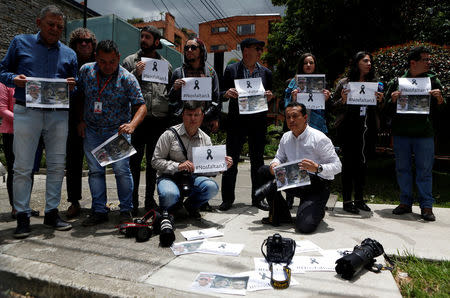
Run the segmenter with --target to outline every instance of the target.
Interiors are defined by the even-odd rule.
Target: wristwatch
[[[322,172],[323,170],[323,168],[321,164],[318,164],[318,167],[316,173],[318,174]]]

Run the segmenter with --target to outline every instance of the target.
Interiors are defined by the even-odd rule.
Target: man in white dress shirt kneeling
[[[312,184],[289,189],[285,192],[301,199],[295,223],[297,230],[302,233],[310,233],[315,231],[325,214],[325,207],[330,194],[330,184],[336,174],[341,173],[341,163],[336,153],[331,140],[322,132],[309,126],[307,122],[306,106],[297,102],[291,102],[286,108],[285,113],[287,124],[290,130],[282,136],[276,155],[269,166],[263,166],[258,170],[259,185],[267,183],[256,192],[259,199],[266,197],[270,206],[269,217],[263,218],[262,223],[277,226],[281,223],[291,221],[290,213],[286,202],[282,196],[276,189],[276,184],[271,182],[274,178],[274,168],[283,163],[301,160],[298,164],[300,170],[307,170]]]

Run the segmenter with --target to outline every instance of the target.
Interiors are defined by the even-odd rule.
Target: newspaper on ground
[[[431,98],[429,93],[431,90],[431,81],[429,77],[421,77],[419,78],[398,78],[399,87],[398,88],[401,94],[397,100],[397,113],[402,114],[430,114],[430,102]]]
[[[247,291],[269,290],[271,290],[275,289],[271,286],[270,280],[271,282],[271,277],[270,273],[264,272],[249,271],[247,272],[240,273],[240,275],[247,275],[249,276],[249,280],[247,286]],[[291,276],[290,285],[290,286],[294,286],[299,284],[297,280]],[[286,277],[282,276],[278,279],[282,280]]]
[[[136,153],[135,149],[129,142],[126,137],[122,134],[115,134],[107,140],[97,147],[90,151],[99,163],[103,167],[109,164],[113,163],[131,156]]]
[[[185,237],[187,241],[194,240],[203,239],[222,236],[225,235],[221,232],[216,229],[218,228],[209,228],[207,229],[197,230],[185,231],[181,232],[182,236]]]
[[[378,90],[378,82],[349,82],[347,86],[350,90],[347,96],[347,104],[352,105],[361,105],[365,106],[370,105],[377,105],[376,97],[376,93]]]
[[[244,247],[244,244],[238,244],[222,242],[208,241],[205,240],[200,246],[197,251],[197,252],[201,253],[214,254],[222,255],[235,256],[239,256],[241,252]]]
[[[239,95],[238,99],[239,113],[242,114],[251,114],[263,112],[268,110],[267,100],[265,96],[265,90],[261,78],[248,78],[244,79],[234,80],[236,90],[237,90]]]
[[[160,83],[167,84],[169,80],[169,67],[167,61],[157,59],[142,57],[141,61],[145,62],[145,67],[142,73],[142,80],[145,81],[155,82]]]
[[[182,87],[181,94],[181,99],[184,100],[207,101],[212,101],[212,82],[211,77],[186,77],[182,79],[186,82]]]
[[[26,107],[48,108],[51,109],[69,109],[69,88],[66,79],[57,79],[33,77],[27,77],[26,88],[25,86],[26,100]]]
[[[265,272],[269,274],[270,275],[269,265],[265,258],[254,258],[255,270],[257,272]],[[294,264],[292,260],[289,266],[291,269],[292,274],[298,274],[306,272],[297,266],[295,269],[294,271]],[[274,274],[284,274],[282,266],[274,266],[273,269]]]
[[[194,173],[208,173],[226,171],[227,169],[227,165],[225,160],[226,152],[226,145],[217,145],[215,146],[211,146],[193,147],[192,152],[194,168]]]
[[[298,254],[308,252],[320,252],[322,249],[318,246],[312,242],[308,240],[296,240],[296,248],[295,253]]]
[[[291,266],[292,272],[296,272],[321,271],[335,271],[335,263],[336,259],[334,257],[328,256],[294,256]]]
[[[297,98],[297,102],[304,104],[307,109],[325,109],[325,96],[323,92],[325,88],[325,74],[297,74],[296,77],[298,89]]]
[[[202,244],[205,240],[199,240],[195,241],[190,241],[174,243],[172,244],[171,248],[174,254],[177,255],[189,254],[198,252],[198,249]]]
[[[235,275],[228,275],[217,273],[204,272],[200,272],[197,276],[194,281],[191,285],[191,290],[198,292],[212,292],[229,294],[242,295],[246,295],[246,289],[248,284],[249,276]]]
[[[302,160],[295,161],[281,164],[274,168],[275,175],[277,186],[277,190],[279,191],[287,189],[311,184],[309,175],[306,170],[301,170],[298,165]]]

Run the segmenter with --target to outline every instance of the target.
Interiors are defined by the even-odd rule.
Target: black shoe
[[[100,213],[94,212],[86,218],[82,223],[83,226],[92,226],[103,223],[108,221],[108,214],[106,213]]]
[[[261,210],[266,211],[270,210],[269,209],[269,205],[265,202],[264,198],[262,201],[252,201],[252,206],[254,206]]]
[[[344,203],[343,206],[344,211],[354,214],[359,214],[359,210],[353,203],[353,202],[349,203]]]
[[[131,212],[131,213],[133,217],[137,217],[139,212],[138,209],[138,208],[133,207],[133,208]]]
[[[412,211],[412,207],[405,204],[401,204],[394,209],[393,209],[392,213],[396,215],[400,215],[413,212]]]
[[[80,213],[81,211],[81,207],[78,201],[74,201],[76,202],[72,202],[72,203],[69,207],[66,213],[66,217],[70,219],[73,218],[77,217]]]
[[[17,227],[13,235],[15,238],[20,239],[28,237],[31,231],[30,226],[30,218],[29,218],[27,213],[19,213],[16,215],[17,219]]]
[[[50,227],[52,227],[56,230],[61,231],[66,231],[71,229],[72,225],[69,223],[61,219],[58,213],[58,209],[53,209],[46,213],[45,212],[44,221],[44,225],[46,225]]]
[[[190,217],[195,219],[197,220],[201,220],[202,217],[198,209],[194,209],[186,208],[187,211]]]
[[[363,201],[355,201],[355,207],[363,211],[370,212],[371,210],[369,206]]]
[[[233,202],[225,201],[219,206],[219,210],[222,211],[226,211],[230,209],[231,209],[231,208],[233,204]]]
[[[206,203],[205,203],[201,206],[200,207],[200,211],[211,212],[213,211],[213,209],[209,204],[207,201]]]
[[[124,212],[120,212],[119,219],[119,226],[120,224],[129,223],[133,223],[133,219],[132,215],[130,211],[126,211]]]
[[[421,211],[421,218],[425,220],[426,221],[434,221],[436,220],[435,216],[432,211],[432,208],[422,208]]]

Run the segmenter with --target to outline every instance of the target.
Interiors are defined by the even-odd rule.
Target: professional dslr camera
[[[384,251],[383,247],[378,241],[368,238],[361,242],[361,246],[355,245],[353,252],[349,253],[336,261],[336,265],[335,269],[338,274],[342,275],[342,278],[349,280],[360,271],[364,268],[373,271],[372,268],[374,265],[376,260],[374,258],[383,255]],[[374,271],[379,273],[379,268],[378,271]]]
[[[269,236],[263,243],[261,250],[268,263],[285,263],[289,265],[295,253],[296,244],[295,241],[289,238],[282,238],[281,234],[276,233],[272,236]],[[267,254],[264,254],[263,249],[264,244],[266,246]]]
[[[132,223],[125,223],[118,226],[119,232],[125,235],[125,237],[130,238],[135,237],[137,242],[144,242],[150,239],[153,233],[153,226],[155,222],[160,221],[160,214],[154,210],[151,210],[145,214],[144,217],[135,219]]]

